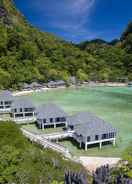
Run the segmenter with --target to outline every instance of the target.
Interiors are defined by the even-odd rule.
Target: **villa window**
[[[14,109],[15,114],[17,111],[17,109]]]
[[[87,142],[90,142],[90,138],[91,139],[89,135],[87,138]]]
[[[61,119],[61,122],[65,122],[66,120],[65,116],[64,118],[63,116]]]
[[[44,125],[46,123],[46,119],[44,119],[43,121]]]
[[[53,123],[53,118],[50,118],[50,123]]]
[[[114,131],[112,134],[112,138],[116,137],[115,136]]]
[[[5,105],[11,104],[9,103],[11,102],[6,101],[5,100]]]
[[[16,113],[15,118],[23,117],[23,114],[17,114]]]
[[[107,134],[102,134],[102,139],[107,139]]]
[[[20,112],[22,112],[22,108],[20,108]]]
[[[32,117],[33,115],[33,113],[27,113],[26,112],[25,117]]]
[[[7,104],[5,108],[10,108],[9,104],[8,106]]]
[[[0,104],[3,105],[3,102],[1,100]]]
[[[113,133],[109,133],[109,138],[114,138],[114,131]]]
[[[56,119],[56,122],[60,122],[60,118],[58,116]]]
[[[95,135],[95,140],[99,140],[99,135]]]

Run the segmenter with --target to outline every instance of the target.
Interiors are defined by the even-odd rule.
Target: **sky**
[[[132,21],[132,0],[14,0],[17,7],[27,19],[31,24],[37,27],[42,31],[50,32],[66,40],[71,41],[77,43],[88,40],[99,38],[110,41],[116,38],[119,38],[121,34],[127,26],[128,22]]]

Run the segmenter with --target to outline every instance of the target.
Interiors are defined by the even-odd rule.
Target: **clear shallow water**
[[[95,156],[121,156],[121,155],[123,151],[132,141],[132,88],[118,87],[119,88],[111,87],[96,87],[94,88],[82,88],[77,90],[73,89],[65,89],[48,91],[48,92],[33,93],[30,97],[36,105],[42,104],[48,102],[56,103],[63,107],[66,112],[70,114],[81,111],[87,111],[92,112],[101,117],[108,122],[111,122],[118,130],[118,134],[117,145],[114,149],[111,145],[107,146],[104,146],[102,150],[101,151],[96,147],[88,149],[86,153],[81,150],[79,150],[69,142],[67,141],[61,143],[69,147],[71,151],[77,154],[83,154]]]

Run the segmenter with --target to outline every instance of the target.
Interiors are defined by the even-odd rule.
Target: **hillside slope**
[[[50,80],[62,79],[66,81],[68,80],[69,76],[76,76],[80,81],[87,80],[98,80],[109,81],[107,80],[116,81],[120,77],[125,76],[129,76],[129,78],[132,78],[130,69],[128,69],[129,61],[126,62],[126,54],[125,49],[113,46],[104,46],[103,49],[98,49],[98,46],[90,46],[90,50],[85,49],[81,49],[77,46],[61,39],[55,36],[45,32],[41,32],[28,23],[25,18],[21,14],[15,7],[14,3],[10,0],[0,0],[0,66],[0,89],[7,88],[19,88],[22,83],[27,82],[37,81],[46,82]],[[132,59],[130,53],[127,57],[127,61]],[[95,53],[96,49],[99,54]]]
[[[103,66],[102,64],[103,74],[102,72],[102,77],[104,72],[104,78],[111,80],[124,79],[128,78],[128,80],[132,80],[132,22],[130,22],[127,27],[125,31],[122,34],[120,40],[116,39],[110,42],[107,42],[103,40],[99,39],[92,40],[90,41],[86,41],[79,44],[78,46],[81,50],[85,51],[90,54],[97,59],[106,61],[105,62]]]
[[[55,180],[59,182],[63,181],[64,179],[64,174],[66,170],[70,170],[78,172],[81,170],[85,173],[86,173],[87,178],[88,176],[87,171],[79,164],[77,164],[68,160],[63,159],[62,155],[47,149],[42,149],[38,146],[30,143],[22,134],[18,126],[11,122],[0,122],[0,138],[1,136],[0,143],[0,183],[3,184],[10,183],[14,183],[21,184],[19,183],[32,184],[37,184],[41,183],[46,184],[50,184]]]
[[[93,58],[89,54],[83,53],[77,48],[71,44],[52,35],[44,32],[43,33],[36,29],[26,22],[25,18],[17,11],[14,5],[11,1],[7,0],[1,0],[0,13],[0,64],[0,88],[14,87],[18,87],[21,82],[29,82],[37,80],[42,81],[46,81],[50,79],[62,79],[67,80],[69,75],[76,75],[77,71],[87,62],[87,58],[90,58],[90,62]],[[84,59],[85,56],[86,62]]]

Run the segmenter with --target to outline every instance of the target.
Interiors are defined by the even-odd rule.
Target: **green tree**
[[[1,69],[0,70],[0,89],[6,89],[10,86],[11,82],[11,77],[9,73],[8,72]]]
[[[0,151],[0,183],[2,184],[9,183],[13,183],[14,179],[15,181],[15,176],[19,169],[19,163],[21,160],[21,152],[15,148],[10,146],[3,146]]]
[[[82,71],[84,70],[79,69],[76,74],[78,80],[81,82],[88,80],[88,75],[87,74]]]

